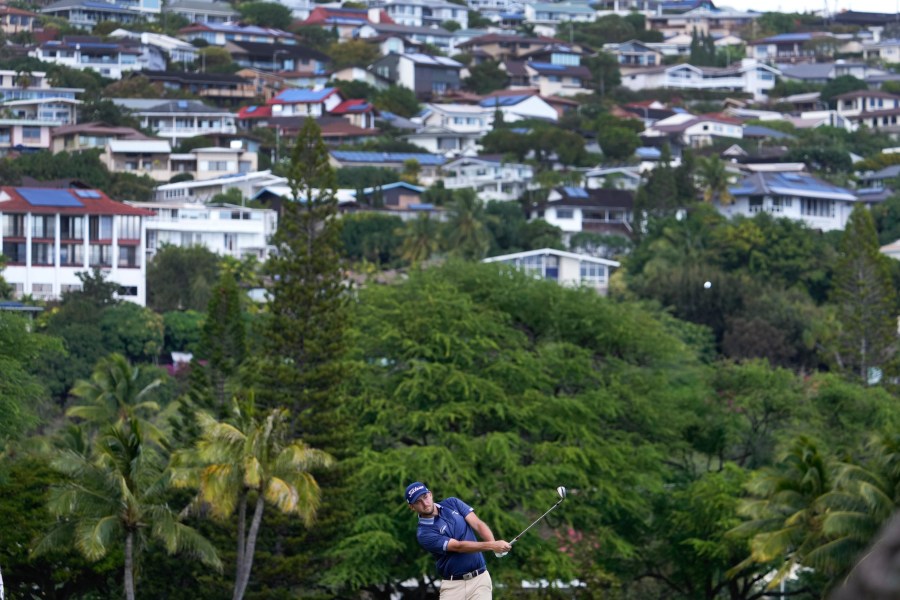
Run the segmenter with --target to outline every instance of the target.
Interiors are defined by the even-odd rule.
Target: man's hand
[[[505,553],[511,550],[512,546],[510,543],[503,540],[498,540],[490,543],[489,549],[495,552],[495,554]]]

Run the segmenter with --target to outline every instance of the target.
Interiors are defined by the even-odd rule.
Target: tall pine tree
[[[269,313],[264,334],[265,373],[266,385],[256,391],[264,403],[272,407],[283,406],[292,410],[295,430],[308,444],[331,451],[341,441],[334,439],[338,429],[334,409],[336,389],[341,380],[341,358],[345,346],[344,335],[348,319],[348,295],[343,273],[340,248],[341,242],[336,193],[336,177],[318,126],[314,120],[308,118],[295,140],[288,172],[288,181],[292,197],[282,203],[277,232],[272,240],[277,251],[266,266],[271,279]]]
[[[835,354],[842,369],[850,373],[855,373],[864,383],[868,382],[874,368],[885,370],[894,359],[897,345],[897,331],[896,298],[887,261],[891,260],[880,253],[874,221],[868,209],[859,204],[850,215],[840,245],[840,254],[835,270],[832,300],[836,306],[840,327],[835,342]]]
[[[246,334],[241,307],[241,293],[231,272],[224,269],[217,284],[213,289],[207,311],[207,317],[201,332],[201,356],[207,359],[208,377],[220,410],[229,405],[229,400],[226,396],[226,382],[236,375],[246,355]]]

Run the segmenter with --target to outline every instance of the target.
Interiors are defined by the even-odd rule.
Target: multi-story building
[[[427,27],[438,26],[447,21],[453,21],[457,23],[465,30],[468,26],[468,6],[455,4],[439,0],[389,0],[378,4],[378,8],[384,11],[396,24],[417,27]]]
[[[161,140],[108,140],[101,159],[111,172],[126,172],[138,175],[146,175],[160,182],[168,182],[173,176],[186,173],[191,175],[195,180],[211,179],[229,175],[250,173],[257,169],[257,154],[238,148],[225,148],[211,147],[194,149],[187,153],[173,153],[169,142]]]
[[[89,122],[85,123],[64,125],[51,130],[51,152],[55,153],[64,151],[73,152],[94,149],[104,150],[108,142],[112,140],[135,140],[156,141],[137,130],[129,127],[113,126],[100,122]]]
[[[111,99],[115,104],[129,111],[140,120],[141,129],[152,130],[157,137],[169,140],[174,145],[184,139],[209,134],[233,134],[237,132],[233,113],[224,109],[208,106],[196,100],[125,99]]]
[[[377,75],[414,91],[418,98],[427,100],[453,90],[460,90],[460,71],[464,68],[462,64],[450,58],[416,53],[417,54],[394,54],[383,57],[372,64],[370,69]]]
[[[237,74],[227,73],[202,73],[179,71],[159,71],[143,70],[139,75],[147,78],[150,82],[158,85],[165,89],[191,93],[219,106],[232,106],[246,102],[256,97],[256,89],[253,84]]]
[[[80,289],[80,282],[76,274],[98,268],[105,273],[109,281],[118,284],[120,298],[144,305],[146,301],[145,218],[153,215],[149,211],[114,201],[100,191],[84,189],[54,189],[2,187],[0,191],[0,245],[6,264],[3,274],[5,280],[14,286],[16,297],[27,295],[44,300],[59,299],[64,292]]]
[[[0,155],[6,155],[12,152],[23,152],[46,150],[50,149],[51,130],[63,124],[58,121],[53,121],[22,119],[0,118]]]
[[[172,63],[181,65],[185,69],[194,63],[198,56],[198,49],[194,46],[185,41],[171,36],[150,32],[132,32],[125,29],[117,29],[109,34],[111,38],[129,39],[139,42],[142,53],[139,59],[142,69],[164,71],[167,66],[167,60]]]
[[[267,259],[272,248],[270,241],[277,228],[277,214],[274,210],[253,208],[228,204],[167,203],[151,202],[146,203],[128,202],[129,205],[143,209],[154,214],[145,218],[146,230],[146,250],[148,260],[164,245],[172,245],[181,247],[202,246],[217,254],[241,259],[251,255],[263,261]]]
[[[532,187],[534,175],[531,165],[507,162],[498,157],[484,156],[482,157],[462,157],[446,163],[441,170],[445,189],[459,189],[470,188],[475,190],[479,198],[485,201],[514,201],[520,199]]]
[[[108,78],[121,79],[124,73],[142,69],[138,58],[143,54],[138,44],[128,40],[106,42],[91,36],[67,36],[60,40],[51,40],[40,44],[28,54],[42,61],[82,70],[88,69],[93,70]]]
[[[682,13],[661,12],[657,14],[647,15],[646,20],[648,29],[661,32],[666,39],[676,35],[692,35],[696,33],[716,37],[733,34],[750,25],[761,16],[762,12],[747,12],[722,8],[699,7]]]
[[[261,190],[270,186],[286,184],[286,179],[275,175],[267,170],[241,174],[237,174],[210,179],[185,181],[160,185],[156,187],[154,199],[159,202],[175,202],[204,203],[213,199],[216,195],[224,193],[231,189],[238,189],[245,198],[252,198]]]
[[[65,98],[45,98],[41,99],[25,99],[0,102],[0,112],[15,118],[28,119],[39,121],[52,121],[64,124],[74,123],[77,119],[77,108],[83,101]]]
[[[39,71],[24,71],[0,70],[0,101],[43,99],[60,99],[75,100],[77,96],[85,91],[81,88],[57,88],[51,86],[45,72]]]
[[[278,29],[228,22],[230,23],[197,23],[179,30],[179,35],[182,39],[192,42],[196,40],[202,40],[211,46],[225,46],[228,41],[240,41],[266,43],[296,44],[296,36],[288,32]]]
[[[145,20],[152,11],[141,10],[141,6],[151,7],[155,5],[158,14],[160,0],[142,0],[138,3],[85,0],[60,0],[40,9],[41,13],[65,20],[71,25],[79,29],[90,31],[98,24],[105,21],[113,21],[126,25],[139,22]]]
[[[228,2],[201,0],[176,0],[168,3],[163,7],[163,20],[166,14],[175,14],[183,17],[191,23],[209,23],[216,24],[234,21],[240,17],[240,13],[233,8]]]
[[[621,67],[622,86],[637,91],[648,89],[690,89],[720,91],[732,91],[748,93],[758,100],[766,98],[768,93],[775,85],[779,70],[754,59],[743,59],[738,63],[726,68],[693,66],[689,64],[681,64],[649,68],[635,67]]]
[[[864,200],[848,190],[818,179],[808,173],[758,172],[746,176],[736,186],[728,188],[733,201],[726,205],[716,205],[719,212],[726,216],[751,216],[763,212],[805,223],[810,228],[825,231],[842,230],[855,206]]]
[[[24,32],[31,33],[34,29],[34,25],[39,16],[32,12],[19,8],[3,4],[0,7],[0,30],[7,35],[13,35],[17,33]]]

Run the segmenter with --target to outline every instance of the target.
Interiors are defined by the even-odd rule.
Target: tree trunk
[[[135,600],[134,575],[133,548],[133,532],[129,531],[126,535],[125,545],[124,568],[124,584],[126,600]]]
[[[245,554],[245,546],[246,542],[245,538],[246,508],[246,493],[243,492],[240,498],[238,508],[237,541],[235,580],[233,596],[233,600],[239,600],[238,590],[241,588],[241,575],[243,571],[243,566]]]
[[[261,491],[257,498],[254,513],[249,530],[247,535],[243,558],[243,566],[239,575],[239,586],[236,586],[234,600],[242,600],[248,583],[251,571],[255,549],[255,545],[262,517],[264,505],[264,499]]]

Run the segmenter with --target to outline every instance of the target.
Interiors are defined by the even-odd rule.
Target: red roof
[[[369,102],[363,99],[349,99],[351,100],[346,100],[335,107],[331,112],[331,114],[342,114],[351,113],[356,114],[374,112],[374,107]]]
[[[33,188],[2,186],[0,190],[0,213],[21,213],[79,215],[114,215],[137,216],[154,216],[154,212],[146,209],[138,208],[110,198],[100,190]],[[43,196],[47,198],[47,203],[35,199]],[[61,197],[65,200],[64,204],[58,201]],[[31,198],[30,202],[23,194]]]
[[[272,116],[272,105],[253,105],[255,106],[242,107],[237,114],[237,119],[250,119],[267,118]]]

